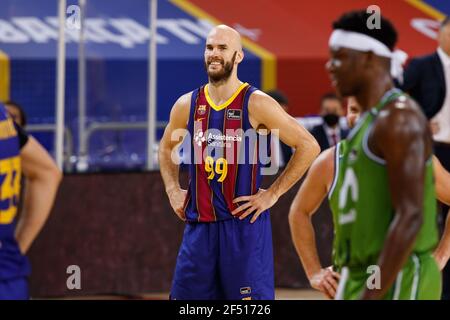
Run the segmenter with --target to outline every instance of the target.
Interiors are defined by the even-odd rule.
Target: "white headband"
[[[402,65],[406,62],[408,56],[405,51],[397,50],[393,52],[384,44],[378,40],[367,35],[361,33],[336,29],[331,35],[329,41],[329,47],[335,47],[339,48],[342,47],[365,52],[372,51],[374,54],[391,59],[391,74],[394,78],[398,78],[402,83],[403,69]]]

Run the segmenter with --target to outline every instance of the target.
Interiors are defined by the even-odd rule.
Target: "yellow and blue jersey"
[[[21,185],[21,171],[20,148],[27,142],[27,137],[23,130],[17,126],[8,115],[4,106],[0,103],[0,280],[4,280],[27,275],[29,274],[29,265],[27,259],[21,254],[14,235],[16,222],[16,218]]]

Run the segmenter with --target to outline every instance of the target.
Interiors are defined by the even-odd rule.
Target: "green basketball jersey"
[[[357,125],[351,132],[346,141],[341,142],[336,148],[335,171],[335,177],[329,195],[330,207],[333,213],[333,218],[335,233],[333,249],[333,264],[339,271],[344,266],[357,270],[366,270],[367,266],[376,264],[385,242],[390,225],[393,220],[395,213],[391,198],[385,161],[371,152],[368,147],[368,138],[373,124],[380,110],[388,103],[404,95],[400,90],[394,89],[386,93],[378,105],[363,114]],[[426,165],[423,211],[423,224],[416,240],[413,251],[418,254],[430,251],[436,246],[438,239],[438,233],[436,216],[437,210],[432,163],[431,157]]]
[[[328,194],[329,202],[329,206],[332,214],[334,229],[333,249],[332,254],[332,262],[334,267],[337,268],[337,258],[336,254],[337,252],[336,247],[339,242],[340,234],[340,229],[336,227],[338,226],[339,200],[339,196],[336,190],[336,186],[339,180],[340,180],[339,173],[343,156],[345,152],[347,144],[347,140],[345,139],[339,142],[336,146],[334,156],[334,177],[333,182]]]

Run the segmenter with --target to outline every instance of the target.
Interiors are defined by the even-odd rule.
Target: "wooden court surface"
[[[45,298],[40,298],[36,297],[33,299],[54,299],[71,300],[69,299],[78,300],[130,300],[128,299],[137,300],[168,300],[168,293],[146,293],[148,294],[134,295],[136,296],[114,295],[105,295],[83,296],[70,297],[70,296],[65,297]],[[322,294],[315,290],[309,289],[294,289],[276,288],[276,300],[325,300],[325,298]]]

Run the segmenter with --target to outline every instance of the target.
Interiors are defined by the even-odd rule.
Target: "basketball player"
[[[393,53],[397,38],[396,30],[389,21],[381,17],[380,28],[368,28],[369,14],[364,11],[356,11],[345,14],[332,25],[334,29],[329,42],[331,57],[327,65],[333,84],[341,96],[355,96],[364,114],[347,139],[332,192],[337,195],[338,207],[335,225],[335,263],[341,276],[335,299],[439,299],[441,292],[441,275],[432,253],[438,241],[438,232],[436,220],[436,200],[433,177],[431,136],[426,119],[415,102],[395,87],[389,70],[398,68],[397,55]],[[370,274],[368,270],[372,270],[377,281],[369,286],[367,282]]]
[[[25,255],[44,224],[50,212],[61,177],[61,173],[43,147],[33,138],[27,135],[20,126],[16,125],[8,115],[4,105],[0,103],[0,183],[1,187],[0,200],[0,299],[17,300],[28,299],[28,277],[30,273],[29,263]],[[24,209],[18,221],[16,217],[20,191],[20,182],[22,171],[27,180],[27,185],[24,202]]]
[[[340,156],[345,148],[345,139],[336,146],[325,150],[313,163],[291,206],[289,220],[293,241],[305,271],[312,287],[322,292],[329,298],[334,298],[338,286],[339,274],[333,271],[333,268],[322,268],[317,251],[314,236],[314,229],[310,218],[321,204],[324,198],[328,195],[330,202],[330,208],[335,218],[338,211],[337,194],[329,193],[334,179],[334,174],[338,172],[335,165],[339,166]],[[445,170],[437,158],[433,155],[433,166],[436,183],[436,190],[437,198],[446,204],[450,204],[450,173]],[[447,222],[447,227],[438,247],[435,251],[434,255],[441,271],[450,257],[450,222]],[[360,109],[354,97],[348,98],[347,119],[349,127],[353,128],[360,115]]]
[[[220,25],[212,29],[207,38],[204,58],[209,81],[206,85],[180,97],[171,110],[170,120],[160,144],[160,162],[161,172],[172,208],[180,219],[187,222],[177,260],[171,293],[171,299],[274,299],[273,259],[270,218],[268,209],[276,203],[279,197],[297,182],[320,152],[318,145],[314,138],[276,103],[272,98],[250,85],[239,80],[237,76],[237,70],[244,57],[239,33],[227,26]],[[270,146],[270,142],[263,144],[263,140],[270,139],[269,130],[274,132],[279,129],[279,137],[283,142],[297,150],[280,176],[267,190],[260,189],[263,160],[261,154],[265,146]],[[187,191],[180,189],[177,163],[172,160],[172,154],[182,138],[174,140],[172,136],[178,129],[187,129],[191,151],[190,182]]]

